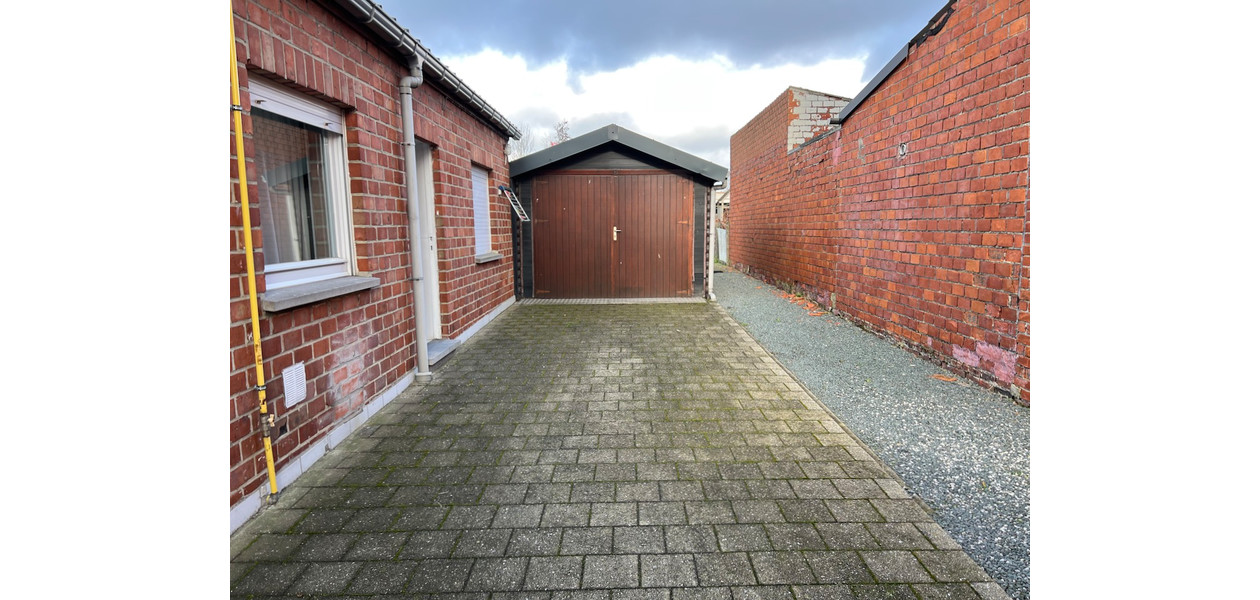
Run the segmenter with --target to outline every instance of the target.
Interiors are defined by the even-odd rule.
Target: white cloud
[[[717,55],[705,60],[687,60],[668,55],[649,58],[629,67],[579,77],[581,91],[569,87],[570,74],[566,62],[553,62],[530,70],[521,56],[508,56],[495,49],[486,49],[477,54],[443,58],[443,62],[493,106],[520,127],[533,127],[542,135],[550,134],[553,117],[588,123],[587,130],[608,124],[590,121],[591,116],[603,114],[628,114],[634,123],[618,123],[642,134],[669,144],[672,140],[694,140],[691,148],[678,142],[677,147],[722,165],[729,165],[729,145],[712,141],[733,134],[790,85],[846,96],[854,96],[864,84],[861,77],[866,57],[827,60],[813,65],[786,65],[736,69],[728,59]],[[573,130],[574,137],[588,131]],[[696,141],[701,138],[709,140],[708,144]]]

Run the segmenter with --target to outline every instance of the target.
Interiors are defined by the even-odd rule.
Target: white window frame
[[[353,246],[351,242],[348,156],[344,138],[345,127],[343,114],[334,107],[296,93],[262,79],[252,79],[249,86],[251,107],[292,119],[322,130],[329,134],[323,136],[325,156],[339,160],[329,160],[325,176],[333,230],[331,239],[337,257],[311,260],[269,264],[264,266],[264,275],[267,289],[274,289],[353,275]]]
[[[491,236],[489,182],[489,171],[473,164],[471,171],[472,192],[474,213],[474,220],[475,254],[480,256],[493,253]]]

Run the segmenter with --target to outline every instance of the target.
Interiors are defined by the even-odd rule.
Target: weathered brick
[[[1029,343],[1020,334],[1027,331],[1029,283],[1028,56],[1027,1],[993,7],[995,21],[974,18],[990,7],[978,0],[960,1],[940,32],[911,47],[906,60],[837,128],[822,127],[827,96],[792,86],[731,137],[730,262],[740,270],[804,295],[824,308],[891,337],[984,384],[1029,401]],[[989,23],[1017,23],[1022,26],[996,26]]]
[[[413,308],[408,278],[412,271],[408,246],[401,119],[396,82],[409,72],[406,65],[318,3],[241,0],[234,4],[238,59],[250,68],[240,70],[243,106],[248,107],[250,81],[270,78],[319,100],[335,102],[345,110],[353,245],[360,274],[381,278],[383,286],[278,313],[261,313],[264,369],[272,410],[286,421],[272,433],[278,470],[318,443],[352,411],[390,387],[416,367]],[[437,224],[443,337],[456,337],[513,295],[511,276],[510,208],[502,198],[490,195],[493,248],[508,258],[480,265],[474,264],[474,240],[471,233],[472,195],[468,173],[473,161],[490,171],[490,186],[508,183],[505,137],[427,82],[414,91],[415,134],[434,146]],[[229,222],[230,404],[237,407],[254,400],[254,353],[244,326],[250,321],[234,143],[230,173]],[[250,430],[232,435],[230,502],[235,503],[265,484],[265,470],[254,467],[262,458],[261,445],[251,444],[247,453],[241,439],[261,437],[256,419]],[[257,176],[255,124],[247,111],[243,120],[256,268],[264,270]],[[285,406],[280,371],[299,361],[305,363],[309,397],[298,409]],[[267,290],[261,274],[257,279],[260,294]]]

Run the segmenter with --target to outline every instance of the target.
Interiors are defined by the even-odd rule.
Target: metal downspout
[[[714,262],[716,259],[716,232],[717,228],[716,218],[717,198],[714,192],[726,189],[729,184],[729,180],[723,180],[720,184],[709,188],[707,193],[709,197],[710,247],[710,260],[707,266],[708,272],[708,284],[709,300],[716,301],[715,295],[713,291],[714,285]]]
[[[274,414],[269,414],[266,399],[266,391],[259,317],[251,223],[242,124],[242,112],[237,71],[235,24],[234,16],[230,12],[230,21],[231,96],[238,179],[242,218],[242,236],[244,240],[253,349],[254,353],[256,390],[258,395],[259,407],[270,492],[267,499],[268,504],[274,503],[278,491],[270,433],[274,422]]]
[[[417,377],[425,381],[430,380],[432,376],[429,367],[427,340],[423,315],[424,300],[423,281],[418,275],[423,268],[422,251],[424,240],[422,233],[416,157],[412,90],[423,83],[422,61],[417,56],[413,56],[410,67],[411,75],[403,77],[399,82],[400,108],[402,114],[403,146],[412,270],[411,279],[413,290],[413,314],[415,326]]]

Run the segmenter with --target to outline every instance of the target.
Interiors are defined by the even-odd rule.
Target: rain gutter
[[[508,137],[519,139],[522,133],[506,118],[491,106],[451,71],[391,16],[369,0],[327,0],[331,3],[347,11],[364,26],[396,50],[400,51],[410,59],[418,59],[423,69],[429,72],[432,82],[458,98],[462,103],[471,108],[483,119]]]

